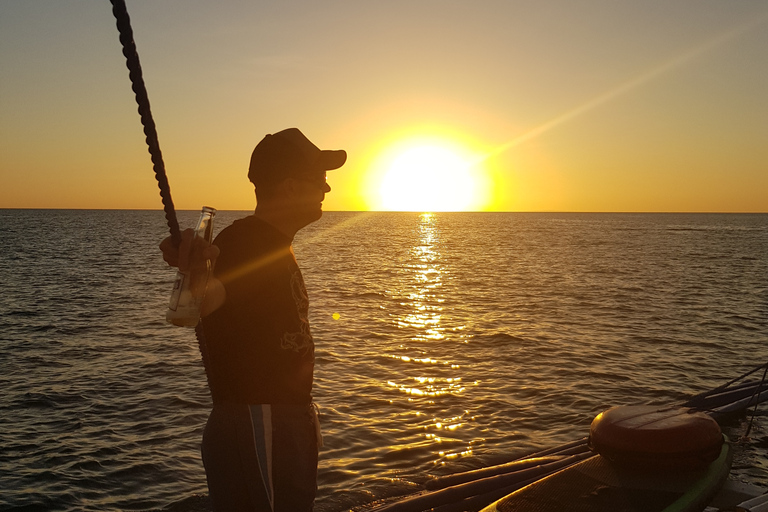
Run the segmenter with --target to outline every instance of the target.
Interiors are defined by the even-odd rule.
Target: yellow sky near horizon
[[[303,1],[269,4],[128,0],[128,6],[175,203],[178,209],[197,209],[204,204],[230,210],[251,210],[255,197],[246,176],[249,154],[262,135],[296,125],[321,148],[348,150],[348,164],[330,174],[325,210],[381,210],[397,204],[379,195],[393,161],[406,166],[397,179],[404,196],[418,189],[426,205],[497,211],[655,211],[768,212],[768,41],[768,6],[760,3],[676,2],[589,1],[575,5],[569,2],[432,1],[373,3],[338,0],[320,5]],[[0,3],[0,208],[161,208],[160,201],[108,1],[85,0],[77,3],[30,0]],[[419,165],[402,161],[409,152],[451,168],[451,155],[473,165],[466,171],[445,171],[448,183],[418,181]],[[444,187],[455,182],[474,197],[429,203],[429,194],[458,194]]]

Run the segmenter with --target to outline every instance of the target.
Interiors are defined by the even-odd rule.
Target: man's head
[[[248,175],[249,179],[258,190],[272,188],[281,182],[290,178],[299,179],[314,178],[326,171],[336,169],[342,166],[346,160],[346,152],[342,150],[321,150],[310,141],[296,128],[290,128],[273,134],[268,134],[261,140],[252,153]]]
[[[322,214],[321,204],[325,195],[331,190],[326,181],[326,171],[336,169],[342,166],[346,160],[346,152],[342,150],[321,150],[310,141],[297,128],[290,128],[279,132],[265,136],[252,153],[248,176],[250,180],[255,186],[258,204],[269,203],[271,209],[279,209],[281,217],[294,217],[297,223],[305,225],[320,218]]]

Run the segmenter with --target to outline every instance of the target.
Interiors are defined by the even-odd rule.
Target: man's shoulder
[[[237,220],[222,230],[213,242],[221,249],[220,260],[231,260],[236,261],[252,259],[265,253],[283,252],[289,250],[291,241],[286,241],[285,237],[273,227],[256,216],[252,215]]]
[[[234,221],[220,232],[216,239],[224,239],[246,235],[250,235],[270,239],[274,238],[285,242],[287,239],[278,229],[263,220],[256,215],[253,214]],[[290,240],[286,241],[290,246]]]
[[[235,220],[232,224],[223,229],[215,238],[214,243],[219,246],[224,245],[242,243],[249,239],[258,238],[262,223],[253,215]]]

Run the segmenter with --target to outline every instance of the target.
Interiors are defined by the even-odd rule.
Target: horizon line
[[[323,210],[324,213],[400,213],[433,214],[448,213],[452,214],[469,213],[550,213],[597,214],[768,214],[768,211],[722,211],[700,210],[613,210],[609,211],[587,210],[468,210],[448,211],[394,210]],[[163,212],[163,208],[86,208],[46,207],[0,207],[0,211],[5,210],[79,211],[150,211]],[[252,212],[254,209],[216,209],[217,212]],[[197,212],[201,209],[176,208],[177,212]]]

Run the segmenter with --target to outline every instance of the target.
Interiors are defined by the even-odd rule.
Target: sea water
[[[372,213],[332,212],[298,234],[294,245],[310,296],[310,319],[316,346],[315,399],[320,406],[325,445],[320,452],[317,512],[357,509],[372,501],[417,490],[428,477],[495,463],[586,436],[592,417],[609,406],[624,404],[670,404],[729,380],[768,359],[768,214]],[[164,264],[157,247],[166,234],[162,211],[0,210],[0,487],[0,510],[205,510],[207,489],[198,445],[211,403],[193,331],[167,325],[163,317],[175,272]],[[732,479],[768,486],[768,410],[759,407],[749,440],[737,446]],[[731,419],[724,429],[733,439],[743,435],[750,416]],[[248,212],[219,212],[217,231]],[[179,212],[183,228],[193,224],[198,212]]]

